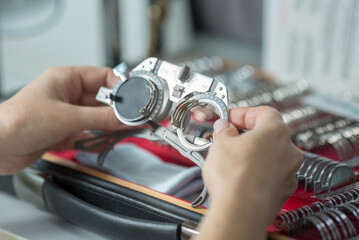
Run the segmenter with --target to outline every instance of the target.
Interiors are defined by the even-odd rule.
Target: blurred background
[[[218,56],[227,61],[255,66],[274,76],[277,82],[284,82],[305,78],[316,91],[351,96],[358,94],[353,90],[359,87],[359,71],[356,65],[359,59],[359,34],[358,1],[352,0],[335,1],[288,0],[220,0],[68,0],[0,0],[0,94],[4,97],[12,94],[34,79],[50,66],[83,65],[107,66],[112,67],[125,60],[132,67],[148,56],[156,56],[176,62],[206,56]]]
[[[293,142],[302,149],[328,158],[326,162],[336,161],[343,162],[354,168],[359,166],[359,66],[359,0],[353,0],[77,0],[0,0],[0,102],[15,93],[37,77],[47,68],[53,66],[86,65],[114,67],[124,60],[131,68],[149,56],[153,56],[190,67],[194,71],[209,75],[227,85],[230,107],[269,105],[281,111],[284,121],[290,128]],[[35,226],[56,231],[33,220],[35,214],[29,214],[15,206],[7,209],[18,209],[19,218],[32,217],[27,221],[35,224],[20,230],[17,219],[7,230],[20,233],[30,230],[38,237]],[[11,178],[0,178],[0,187],[12,193]],[[65,237],[59,234],[52,234],[60,239],[101,239],[94,237],[81,237],[74,228],[76,238]],[[347,184],[345,174],[334,176],[339,187]],[[6,199],[0,206],[7,207],[12,201],[0,196],[0,200]],[[306,197],[317,193],[309,189]],[[8,218],[2,220],[7,223]],[[70,227],[66,226],[66,233]]]

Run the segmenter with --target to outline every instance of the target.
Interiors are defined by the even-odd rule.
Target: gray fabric
[[[186,167],[164,162],[153,154],[130,143],[119,144],[114,150],[112,150],[109,154],[103,166],[99,166],[96,164],[97,154],[81,152],[77,154],[76,158],[81,164],[89,166],[136,183],[167,194],[180,198],[185,198],[193,193],[197,193],[203,189],[203,183],[201,177],[201,170],[198,166]]]

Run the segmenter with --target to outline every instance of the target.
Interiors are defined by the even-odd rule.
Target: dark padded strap
[[[48,162],[43,160],[39,160],[31,167],[37,170],[45,173],[51,175],[52,182],[70,194],[90,204],[106,210],[110,212],[134,218],[144,219],[157,222],[165,222],[181,224],[186,221],[190,221],[198,224],[202,218],[202,214],[184,208],[171,203],[171,202],[162,200],[156,197],[148,195],[130,188],[125,187],[69,168]]]
[[[179,240],[179,230],[180,224],[172,223],[166,223],[140,219],[130,217],[110,212],[92,205],[72,195],[50,181],[46,181],[43,187],[43,197],[47,209],[52,212],[68,221],[92,231],[102,234],[113,239],[154,239]]]

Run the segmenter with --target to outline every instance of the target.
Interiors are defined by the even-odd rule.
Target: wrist
[[[254,179],[248,178],[243,173],[241,179],[234,180],[229,182],[216,191],[210,194],[211,198],[210,209],[217,208],[226,211],[234,217],[245,217],[249,223],[250,221],[259,228],[266,229],[272,221],[272,215],[274,205],[270,197],[268,198],[268,193],[265,192],[266,188],[263,186],[262,190],[257,187],[261,185]]]
[[[15,147],[12,141],[13,136],[15,136],[20,126],[19,122],[16,117],[16,110],[8,104],[8,100],[0,104],[0,116],[1,114],[0,123],[0,152],[1,156],[5,155],[9,153],[11,149]]]
[[[241,173],[229,180],[228,179],[224,182],[216,182],[219,183],[210,193],[211,201],[210,208],[220,208],[226,206],[230,206],[232,207],[228,210],[230,214],[246,215],[250,221],[253,216],[253,220],[259,227],[266,228],[271,223],[274,217],[273,214],[278,205],[273,197],[273,193],[268,185],[268,182],[262,182],[257,179],[249,177],[248,172],[243,169]],[[237,209],[239,210],[237,212],[233,211]]]
[[[210,208],[210,212],[213,208],[215,212],[216,211],[220,211],[229,218],[235,221],[239,222],[244,229],[248,228],[252,228],[255,226],[256,231],[263,230],[264,234],[268,225],[268,218],[267,209],[271,207],[268,204],[263,197],[256,193],[253,194],[253,190],[248,190],[250,191],[240,193],[234,192],[227,193],[227,195],[224,195],[220,198],[215,199],[211,199]]]
[[[5,146],[4,145],[3,143],[6,141],[8,134],[9,136],[8,132],[9,132],[6,122],[7,123],[8,120],[6,119],[8,118],[7,115],[6,110],[4,108],[4,103],[1,103],[0,106],[0,116],[1,114],[0,123],[0,149],[1,151],[1,146]]]
[[[248,198],[237,195],[232,192],[228,192],[227,194],[216,198],[211,198],[211,202],[206,215],[202,221],[199,228],[200,234],[195,240],[206,239],[242,239],[251,240],[266,239],[267,233],[266,231],[267,225],[265,220],[264,222],[262,213],[256,202],[248,202]]]

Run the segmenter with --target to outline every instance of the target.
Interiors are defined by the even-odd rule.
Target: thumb
[[[121,123],[117,118],[111,107],[106,106],[96,107],[89,107],[77,106],[78,108],[77,110],[78,118],[77,118],[81,125],[80,128],[82,130],[87,130],[87,129],[91,130],[98,129],[102,130],[109,131],[121,130],[130,128],[130,127]]]
[[[230,136],[234,137],[239,135],[237,128],[231,123],[227,121],[224,119],[219,119],[214,123],[213,127],[214,131],[214,138],[215,138],[221,135]]]

